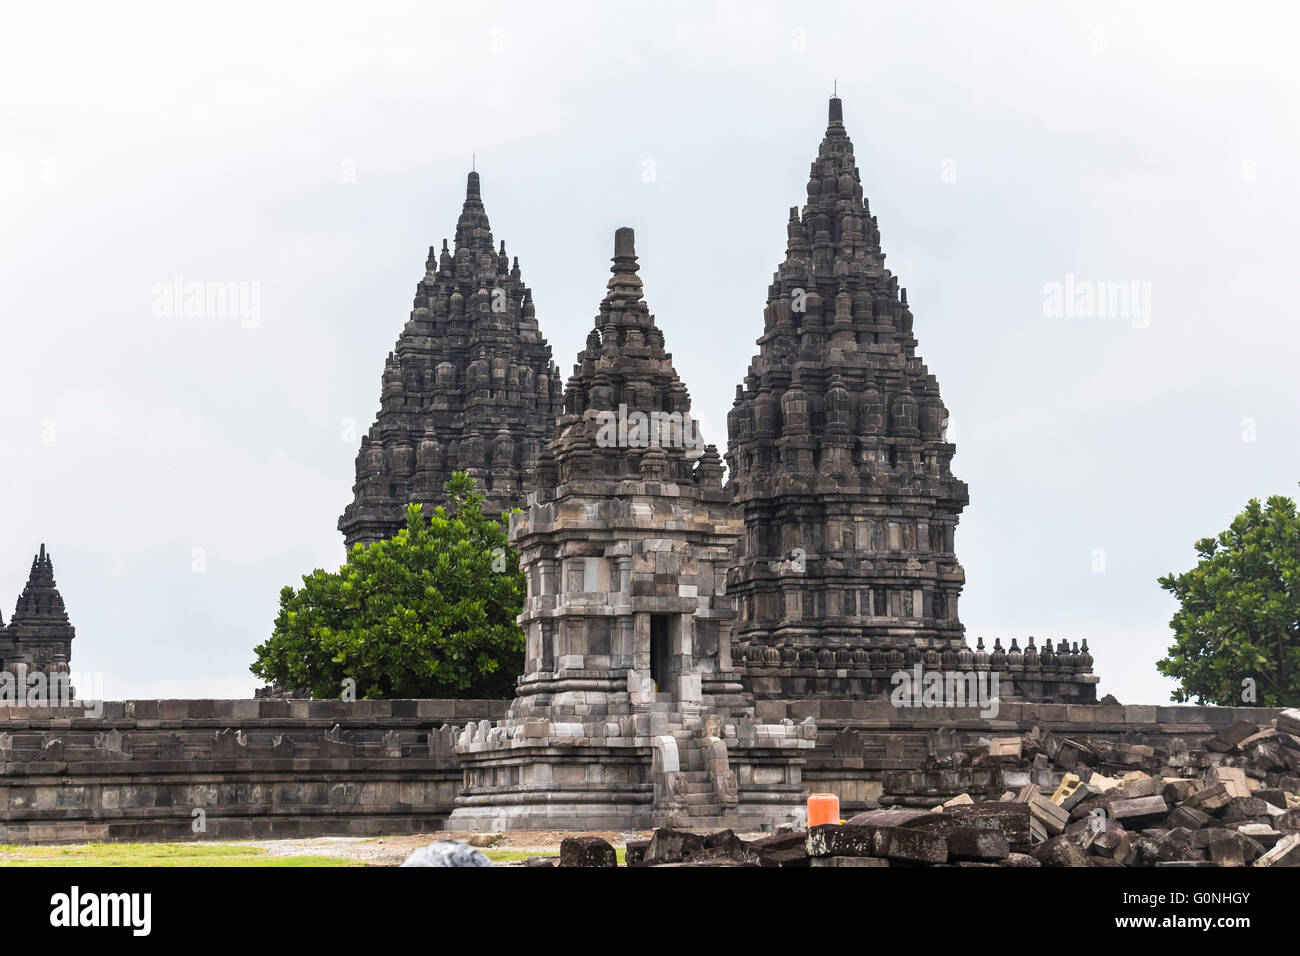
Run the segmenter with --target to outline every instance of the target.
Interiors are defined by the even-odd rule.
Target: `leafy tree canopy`
[[[482,514],[483,498],[468,475],[458,471],[444,486],[450,501],[426,517],[417,504],[408,506],[406,527],[391,539],[351,547],[346,564],[333,574],[319,569],[304,577],[301,590],[286,586],[280,593],[280,609],[270,638],[256,648],[252,673],[283,687],[309,690],[314,698],[338,698],[346,693],[348,677],[354,680],[357,698],[509,697],[523,665],[524,637],[516,622],[524,601],[525,581],[502,524]]]
[[[1263,507],[1254,498],[1224,533],[1195,542],[1199,560],[1192,570],[1159,578],[1159,584],[1181,603],[1170,623],[1176,640],[1157,667],[1161,673],[1182,682],[1173,700],[1227,705],[1294,706],[1300,703],[1300,525],[1295,500],[1272,495]],[[1250,700],[1252,687],[1257,699]]]

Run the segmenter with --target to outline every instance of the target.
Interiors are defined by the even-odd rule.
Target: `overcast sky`
[[[73,672],[103,671],[105,697],[247,696],[259,682],[246,669],[271,627],[281,587],[344,557],[336,520],[350,498],[358,439],[377,411],[383,361],[406,320],[429,246],[452,234],[473,156],[494,233],[520,261],[543,330],[566,377],[602,299],[615,227],[635,226],[647,296],[710,441],[725,445],[725,415],[761,334],[766,287],[783,256],[788,206],[802,204],[834,81],[890,266],[908,290],[921,351],[953,416],[954,471],[971,489],[955,545],[968,576],[960,611],[969,636],[1088,638],[1106,691],[1127,703],[1167,701],[1171,684],[1156,674],[1174,605],[1155,579],[1194,563],[1193,541],[1223,529],[1251,496],[1295,495],[1300,472],[1295,265],[1300,255],[1300,70],[1295,63],[1296,15],[1288,5],[1104,4],[446,4],[410,3],[20,5],[9,8],[0,41],[0,601],[7,622],[37,546],[47,542],[76,633]],[[247,314],[196,320],[159,305],[157,287],[177,278],[243,284]],[[1137,283],[1132,314],[1054,316],[1047,289],[1067,283]]]

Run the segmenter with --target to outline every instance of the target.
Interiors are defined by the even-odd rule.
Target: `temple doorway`
[[[655,683],[657,692],[662,693],[670,692],[669,676],[671,668],[672,653],[671,636],[672,615],[650,614],[650,669],[651,679]]]

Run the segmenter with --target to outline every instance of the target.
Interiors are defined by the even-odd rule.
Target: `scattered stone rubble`
[[[937,761],[970,772],[996,770],[1004,777],[1028,772],[1036,779],[993,799],[977,799],[963,792],[932,808],[893,806],[859,813],[842,824],[788,830],[749,842],[729,830],[703,835],[664,827],[648,841],[629,841],[626,853],[627,866],[845,866],[1178,867],[1300,866],[1300,709],[1291,709],[1265,727],[1243,720],[1224,729],[1199,749],[1056,738],[1041,726],[1020,738],[999,738]],[[615,865],[613,848],[599,838],[575,838],[562,847],[561,865]]]
[[[1027,808],[1032,857],[1041,864],[1061,866],[1255,866],[1300,865],[1300,710],[1292,709],[1263,727],[1244,719],[1224,729],[1197,749],[1175,739],[1163,750],[1146,744],[1059,737],[1039,725],[1022,737],[994,738],[934,760],[921,772],[886,775],[885,810],[859,815],[850,824],[881,824],[880,814],[895,814],[895,826],[930,828],[920,813],[937,811],[944,817],[971,806],[1023,805]],[[955,789],[960,792],[927,811],[916,805],[938,800],[933,794]]]

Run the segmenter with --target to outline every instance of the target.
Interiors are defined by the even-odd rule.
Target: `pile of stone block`
[[[670,828],[659,828],[649,840],[629,841],[626,846],[625,866],[746,866],[781,865],[772,854],[784,848],[784,842],[797,843],[802,848],[805,838],[802,831],[790,831],[774,840],[743,841],[730,829],[704,834]],[[602,838],[593,836],[577,836],[563,839],[559,857],[532,858],[525,863],[530,866],[589,867],[617,867],[615,848]],[[800,848],[799,857],[805,857]]]
[[[1263,727],[1243,719],[1193,748],[1176,739],[1163,748],[1144,743],[1055,736],[1041,725],[1021,737],[994,738],[934,762],[930,768],[984,782],[1027,781],[996,796],[983,784],[975,795],[961,792],[932,808],[891,806],[861,813],[841,825],[826,825],[745,843],[728,832],[705,837],[658,831],[645,847],[628,847],[628,865],[714,865],[723,857],[729,865],[786,866],[1066,866],[1073,867],[1300,866],[1300,709],[1293,708]]]
[[[650,840],[627,843],[627,866],[892,867],[902,866],[1103,867],[1300,866],[1300,709],[1291,709],[1264,726],[1240,720],[1193,749],[1176,740],[1163,749],[1142,743],[1055,737],[1040,725],[1021,737],[992,739],[946,758],[946,772],[993,767],[1014,773],[980,779],[1015,779],[1029,773],[1029,782],[992,798],[960,793],[930,808],[893,806],[859,813],[840,825],[829,824],[745,841],[729,829],[708,835],[659,828]],[[561,865],[614,865],[613,849],[586,843],[562,853]]]
[[[1089,796],[1087,784],[1075,787],[1071,794],[1084,794],[1067,809],[1049,797],[1041,803],[1018,795],[1004,801],[955,800],[936,810],[882,809],[860,813],[841,825],[825,825],[745,841],[729,830],[708,834],[661,828],[647,841],[629,841],[626,853],[626,866],[859,867],[938,866],[1065,867],[1092,866],[1300,866],[1300,830],[1292,810],[1287,820],[1274,820],[1282,829],[1242,815],[1259,807],[1232,801],[1263,798],[1231,798],[1212,812],[1194,807],[1190,798],[1171,807],[1162,793],[1126,798],[1122,783],[1098,796]],[[597,837],[567,839],[561,851],[560,866],[616,866],[614,850]],[[1051,835],[1040,840],[1040,825]],[[1135,775],[1130,781],[1153,780]]]
[[[958,773],[971,771],[970,779],[983,782],[1029,780],[1015,789],[1004,791],[997,802],[1026,806],[1032,857],[1043,865],[1070,866],[1300,866],[1300,709],[1285,710],[1267,726],[1240,720],[1193,749],[1176,739],[1165,749],[1138,742],[1095,741],[1084,738],[1058,738],[1041,726],[1021,737],[994,738],[932,762],[932,768]],[[960,794],[934,809],[947,816],[963,805],[980,805],[968,794]],[[980,798],[990,797],[984,785]]]
[[[657,830],[649,841],[629,841],[626,853],[627,866],[725,866],[780,867],[939,865],[978,862],[1011,866],[1040,866],[1031,855],[1030,810],[1024,803],[965,803],[937,812],[914,810],[878,810],[860,814],[843,825],[824,825],[805,830],[791,830],[752,840],[743,840],[730,830],[705,835],[665,828]]]

